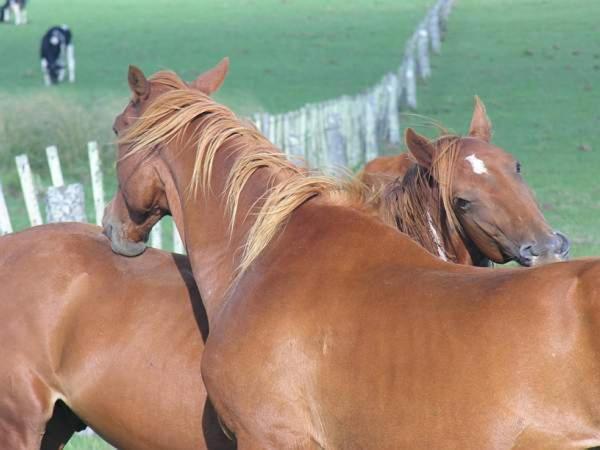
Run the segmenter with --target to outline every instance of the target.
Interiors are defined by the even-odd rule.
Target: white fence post
[[[5,197],[3,191],[1,183],[0,186],[0,235],[8,234],[13,232],[12,223],[11,225],[10,217],[6,203]]]
[[[102,221],[104,209],[104,199],[103,180],[101,166],[97,143],[92,141],[88,143],[88,154],[90,166],[91,178],[96,220],[96,225],[102,225]]]
[[[31,226],[41,225],[43,223],[33,182],[33,179],[27,155],[23,154],[18,156],[15,158],[20,180],[21,186],[23,192],[28,215]]]
[[[398,77],[394,72],[388,75],[386,87],[388,90],[387,119],[388,117],[388,140],[390,144],[395,145],[400,144],[399,112],[398,103]]]
[[[64,185],[64,181],[59,158],[58,151],[56,146],[50,146],[46,148],[46,153],[51,176],[52,183],[54,187],[59,187]]]
[[[438,3],[432,10],[428,20],[428,27],[430,39],[431,47],[433,51],[437,54],[439,54],[441,50],[440,25],[440,18],[439,14],[440,6]]]
[[[373,103],[374,98],[371,95],[367,94],[364,99],[365,112],[365,158],[367,162],[379,156],[376,129],[376,115],[375,106]]]
[[[174,220],[173,222],[173,251],[174,253],[185,254],[185,250],[184,245],[176,226]]]
[[[334,105],[327,112],[325,119],[325,134],[327,145],[326,155],[330,168],[338,170],[348,165],[348,159],[346,153],[346,139],[343,135],[342,130],[342,123],[338,105]]]
[[[162,249],[162,230],[161,221],[159,221],[159,222],[155,224],[151,231],[150,236],[150,243],[151,247],[159,249]]]
[[[407,56],[404,75],[405,79],[406,99],[406,103],[409,108],[413,109],[417,109],[417,96],[416,87],[415,68],[415,64],[414,55],[411,51]]]
[[[426,79],[430,77],[431,71],[429,60],[429,43],[428,33],[425,27],[421,27],[418,31],[417,46],[417,50],[418,66],[419,74],[422,79]]]

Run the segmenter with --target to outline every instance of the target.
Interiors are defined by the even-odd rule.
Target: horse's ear
[[[474,100],[475,102],[473,115],[469,130],[469,136],[476,137],[481,139],[489,143],[491,141],[492,129],[491,123],[486,113],[485,106],[478,96],[475,96]]]
[[[137,66],[130,65],[128,73],[128,80],[129,86],[131,90],[137,97],[142,98],[146,97],[149,93],[150,89],[150,84],[141,70]]]
[[[425,137],[417,133],[411,128],[407,128],[405,134],[405,144],[411,154],[420,166],[430,169],[434,158],[435,146]]]
[[[208,95],[210,95],[220,88],[227,74],[229,66],[229,58],[225,57],[213,68],[200,75],[196,80],[191,83],[191,87],[196,89]]]

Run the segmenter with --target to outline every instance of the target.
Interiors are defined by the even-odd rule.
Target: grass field
[[[227,54],[232,60],[230,76],[217,98],[243,114],[263,110],[281,112],[309,102],[356,93],[399,64],[405,40],[432,0],[327,1],[315,0],[153,0],[120,2],[117,10],[98,0],[30,2],[30,24],[24,27],[0,26],[3,62],[0,66],[0,178],[7,191],[14,225],[21,229],[27,224],[14,164],[14,156],[25,151],[30,157],[40,185],[49,185],[44,149],[47,145],[58,144],[67,180],[89,182],[84,143],[93,138],[101,143],[108,195],[114,187],[111,121],[129,96],[125,83],[127,65],[133,62],[149,73],[162,68],[173,68],[189,80]],[[473,94],[481,95],[495,128],[494,142],[517,155],[522,162],[524,175],[536,192],[548,220],[572,238],[575,256],[600,255],[600,90],[600,21],[600,1],[590,0],[458,0],[450,18],[449,31],[441,52],[433,61],[433,77],[419,87],[419,114],[430,116],[458,132],[465,132],[470,118]],[[49,26],[66,22],[73,29],[77,56],[77,83],[48,89],[42,87],[38,55],[39,38]],[[99,439],[80,436],[68,449],[103,448]],[[420,119],[405,115],[404,124],[419,125]]]
[[[9,205],[15,228],[19,229],[28,225],[14,163],[14,155],[28,153],[40,185],[47,186],[49,177],[44,150],[47,145],[58,144],[67,181],[89,181],[85,152],[86,140],[98,140],[104,153],[105,182],[109,195],[114,189],[112,135],[110,131],[113,118],[123,107],[129,95],[126,82],[127,66],[133,62],[148,73],[170,67],[190,80],[226,55],[231,57],[231,70],[224,89],[215,96],[242,114],[258,111],[280,112],[314,101],[359,91],[399,64],[405,41],[430,4],[429,0],[402,2],[391,0],[370,1],[270,0],[181,0],[175,3],[169,0],[119,2],[119,8],[112,9],[99,0],[53,0],[44,2],[31,2],[29,10],[30,24],[24,27],[0,26],[3,60],[12,63],[0,65],[0,178],[10,196]],[[73,85],[64,84],[51,89],[43,88],[39,66],[39,39],[50,25],[67,23],[73,30],[77,61],[77,82]],[[88,192],[88,217],[93,217],[91,197]]]

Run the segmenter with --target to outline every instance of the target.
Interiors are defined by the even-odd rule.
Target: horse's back
[[[358,217],[345,216],[345,222],[337,221],[335,210],[329,209],[318,227],[314,216],[300,212],[287,225],[286,230],[295,240],[288,243],[284,234],[276,245],[287,250],[277,253],[277,265],[269,260],[269,252],[235,289],[221,314],[231,323],[218,325],[209,342],[202,371],[219,398],[219,386],[235,386],[234,373],[244,372],[257,388],[230,393],[253,405],[246,411],[217,407],[226,414],[250,416],[254,427],[267,435],[272,427],[285,431],[288,423],[303,423],[308,434],[323,447],[355,448],[425,448],[439,442],[460,443],[459,448],[485,448],[486,442],[469,442],[465,437],[448,435],[449,430],[461,431],[464,414],[474,414],[473,424],[492,433],[510,436],[522,418],[510,411],[521,411],[533,420],[538,412],[532,405],[545,404],[558,411],[565,372],[576,371],[572,356],[580,333],[582,312],[572,295],[589,263],[558,263],[534,269],[518,270],[491,270],[443,263],[428,255],[414,243],[393,236],[396,231],[378,226],[364,230]],[[551,379],[550,387],[537,390],[540,367],[548,370],[542,375]],[[263,400],[272,396],[289,406],[282,412],[269,409],[276,402]],[[334,223],[345,223],[345,233],[336,232]],[[293,388],[287,383],[291,376],[297,383]],[[500,421],[495,411],[507,411]],[[510,440],[498,448],[511,448]],[[313,269],[317,260],[322,271]],[[348,243],[348,235],[358,238]],[[310,220],[313,231],[305,226]],[[291,429],[290,439],[297,438]]]
[[[364,170],[365,173],[374,174],[383,174],[395,177],[399,177],[402,178],[406,172],[415,162],[410,158],[409,153],[402,153],[392,156],[384,156],[376,158],[370,161],[365,165]]]
[[[30,372],[36,372],[50,388],[52,402],[59,397],[84,421],[90,424],[108,440],[124,448],[180,449],[195,448],[229,448],[231,444],[224,438],[212,409],[206,402],[206,393],[200,375],[200,362],[208,329],[205,313],[186,258],[150,248],[138,258],[128,258],[114,254],[98,227],[81,224],[57,224],[37,227],[0,238],[0,315],[9,325],[0,327],[0,340],[5,343],[0,349],[10,361],[19,361]],[[8,377],[14,372],[14,366],[5,368]]]

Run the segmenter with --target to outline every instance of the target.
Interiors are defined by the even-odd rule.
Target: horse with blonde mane
[[[185,241],[195,279],[206,307],[210,331],[202,362],[202,372],[207,390],[223,424],[235,435],[239,449],[333,448],[541,449],[582,448],[600,444],[600,342],[596,330],[600,324],[600,261],[596,259],[557,263],[529,269],[492,271],[440,261],[406,236],[381,222],[363,203],[366,199],[362,187],[308,174],[295,168],[260,134],[237,119],[233,113],[207,96],[222,84],[227,68],[226,60],[188,85],[170,72],[159,72],[148,80],[139,69],[130,68],[129,82],[134,97],[113,125],[119,137],[117,173],[121,192],[105,215],[104,227],[115,251],[135,255],[154,224],[162,215],[171,213]],[[462,138],[457,145],[491,145],[483,139]]]
[[[0,335],[0,448],[8,450],[61,450],[74,433],[89,425],[107,441],[118,448],[144,450],[234,450],[236,445],[223,434],[214,410],[208,401],[200,373],[200,363],[208,328],[206,316],[186,257],[151,249],[135,260],[114,254],[98,227],[76,223],[39,226],[0,238],[0,286],[0,316],[3,320]]]
[[[520,163],[502,149],[490,144],[492,126],[481,100],[476,97],[468,138],[445,134],[432,142],[408,128],[406,141],[408,152],[394,157],[378,158],[368,163],[360,176],[365,183],[384,190],[380,214],[386,222],[406,233],[422,245],[431,253],[446,261],[487,267],[490,261],[501,264],[513,260],[524,266],[529,266],[568,259],[569,242],[562,233],[551,230],[522,176]],[[491,145],[480,146],[481,139]]]

